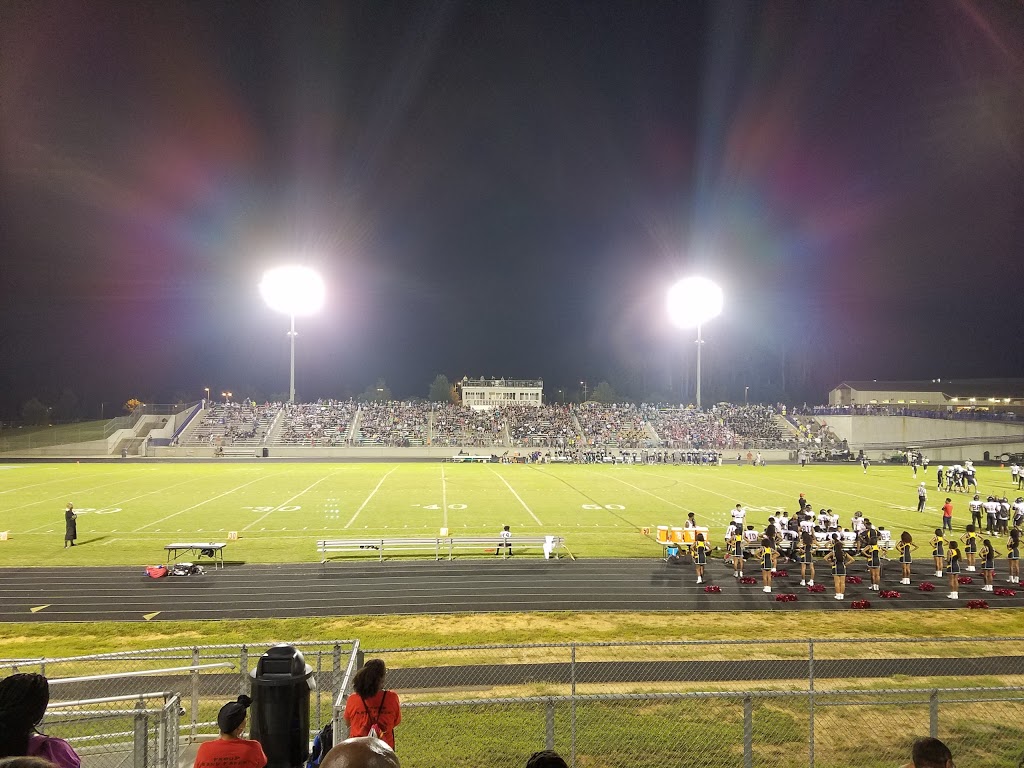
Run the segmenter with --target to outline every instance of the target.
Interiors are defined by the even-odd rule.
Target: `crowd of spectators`
[[[258,445],[265,441],[273,420],[281,407],[281,403],[265,403],[260,406],[247,400],[239,402],[217,403],[208,402],[200,423],[187,437],[184,444],[189,445]]]
[[[433,416],[430,429],[430,441],[432,445],[486,447],[505,445],[505,423],[499,410],[475,410],[471,408],[447,403],[435,403],[433,410]]]
[[[529,447],[545,446],[565,449],[579,445],[581,437],[571,406],[561,405],[522,406],[503,406],[495,415],[506,420],[513,445]]]
[[[360,445],[380,445],[392,447],[406,447],[427,445],[428,422],[431,414],[430,403],[421,403],[393,401],[363,403],[358,414],[356,443]]]
[[[777,421],[777,411],[771,406],[756,404],[739,406],[741,405],[718,404],[711,409],[736,436],[743,441],[743,448],[767,448],[787,445]]]
[[[793,408],[792,412],[815,416],[836,415],[860,415],[901,416],[950,420],[983,421],[1018,421],[1018,415],[1012,411],[993,411],[985,408],[965,407],[949,405],[933,409],[877,404],[851,405],[831,405],[809,406],[805,405],[800,408]]]
[[[656,433],[663,446],[672,449],[717,449],[738,447],[737,435],[712,411],[705,411],[692,408],[662,408],[654,406],[647,406],[644,411],[648,422]]]
[[[646,429],[644,414],[639,407],[633,404],[606,404],[594,402],[588,402],[576,407],[575,414],[586,444],[590,446],[600,446],[624,448],[639,448],[651,442]]]
[[[334,446],[347,444],[352,423],[357,411],[357,404],[351,400],[343,401],[328,399],[309,403],[285,404],[282,416],[282,424],[273,442],[277,445]]]

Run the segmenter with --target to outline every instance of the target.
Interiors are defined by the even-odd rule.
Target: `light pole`
[[[564,394],[564,390],[562,389],[558,389],[557,391],[560,397],[562,403],[563,405],[565,401]]]
[[[585,380],[582,380],[579,382],[583,389],[583,402],[587,402],[587,384]]]
[[[695,328],[697,332],[696,385],[696,407],[701,409],[701,349],[704,342],[702,336],[702,325],[722,312],[723,304],[723,296],[721,288],[710,280],[700,277],[689,277],[679,281],[669,289],[667,300],[667,309],[673,324],[682,329]]]
[[[747,406],[748,404],[748,397],[749,385],[748,385],[744,387],[744,405]]]
[[[229,391],[223,391],[222,393],[222,397],[224,397],[225,403],[226,405],[231,397],[232,397],[233,393]]]
[[[204,389],[206,396],[206,401],[208,404],[210,397],[210,388],[208,387],[204,387]]]
[[[296,266],[283,266],[265,272],[258,288],[265,302],[273,309],[289,316],[290,320],[290,376],[289,403],[295,403],[295,317],[315,314],[323,305],[325,298],[325,285],[320,275],[308,267]]]

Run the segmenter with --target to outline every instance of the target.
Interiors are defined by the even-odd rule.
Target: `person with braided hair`
[[[33,673],[18,673],[0,680],[0,758],[24,756],[38,757],[49,761],[59,768],[80,768],[80,758],[66,741],[38,733],[37,727],[44,717],[49,700],[49,685],[45,676]]]

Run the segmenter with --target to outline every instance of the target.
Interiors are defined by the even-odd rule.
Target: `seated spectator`
[[[66,741],[38,733],[37,727],[44,717],[49,701],[49,683],[43,675],[32,673],[18,673],[0,680],[0,758],[17,757],[39,757],[61,768],[80,768],[81,761],[76,753]]]
[[[376,736],[394,749],[395,740],[394,729],[401,721],[400,703],[397,694],[383,687],[386,671],[385,662],[380,659],[370,659],[353,677],[354,692],[348,698],[343,716],[349,727],[350,736]]]
[[[55,764],[49,761],[39,757],[22,756],[18,757],[12,757],[0,759],[0,768],[56,768]]]
[[[202,743],[198,750],[193,768],[262,768],[269,762],[259,741],[241,738],[247,719],[247,710],[251,703],[250,697],[241,694],[236,700],[225,705],[219,711],[217,718],[220,735],[217,740]]]
[[[950,749],[940,740],[930,737],[917,738],[912,747],[911,763],[906,764],[901,768],[953,768],[953,761]]]
[[[528,759],[526,764],[526,768],[568,768],[567,764],[563,758],[556,752],[551,750],[544,750],[532,754]]]
[[[346,739],[332,748],[324,758],[321,764],[321,768],[400,768],[400,762],[394,750],[381,740],[370,736],[365,736]]]

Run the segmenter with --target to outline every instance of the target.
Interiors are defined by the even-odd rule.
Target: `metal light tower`
[[[696,385],[696,408],[701,409],[701,349],[704,342],[702,336],[702,324],[722,313],[723,303],[723,293],[719,286],[706,278],[698,277],[690,277],[679,281],[669,289],[667,300],[667,309],[673,324],[682,329],[695,328],[697,332]]]
[[[289,316],[290,320],[290,376],[289,403],[295,403],[295,317],[314,314],[322,308],[325,298],[325,287],[321,276],[310,268],[299,266],[285,266],[266,271],[258,287],[265,302],[273,309]]]

